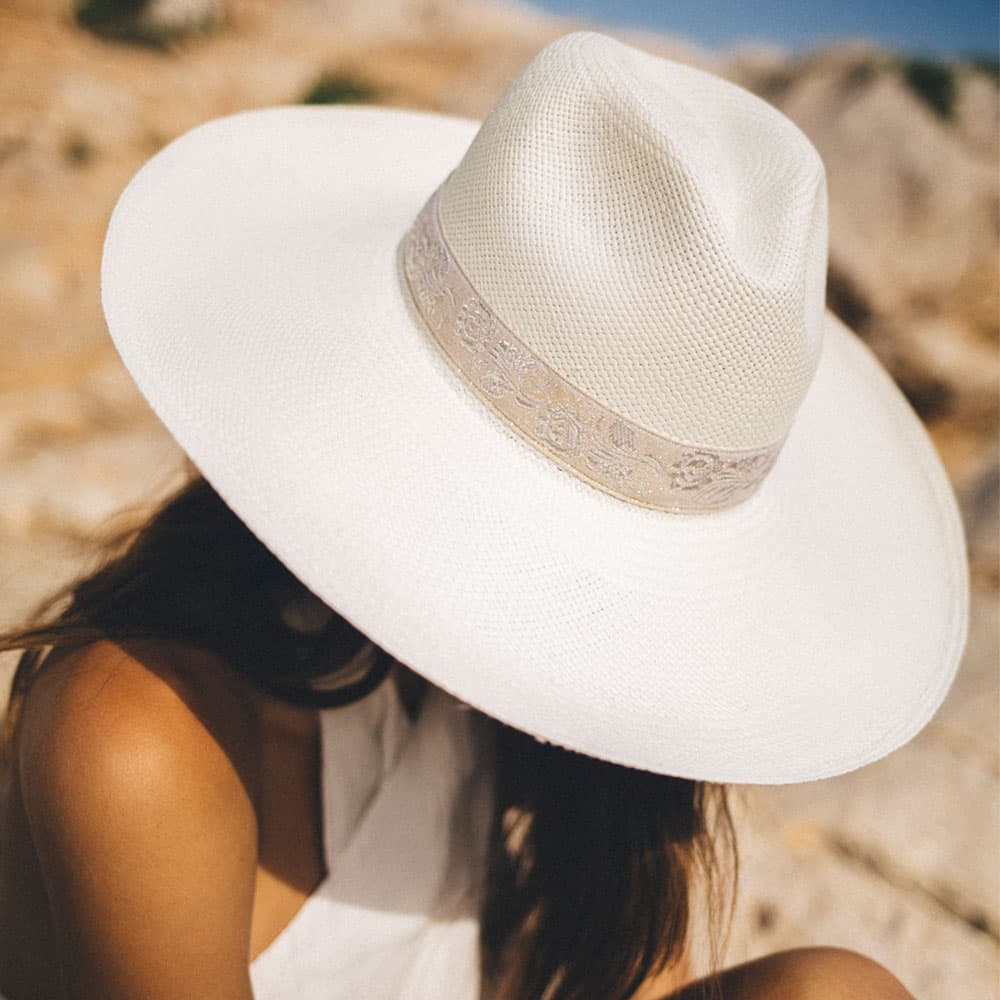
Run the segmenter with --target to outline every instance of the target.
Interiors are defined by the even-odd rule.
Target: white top
[[[428,686],[418,719],[411,721],[402,704],[392,677],[370,695],[347,707],[320,711],[323,838],[328,875],[279,935],[249,966],[256,1000],[478,1000],[480,989],[478,933],[486,845],[492,810],[492,784],[484,752],[486,735],[476,714],[438,688]]]

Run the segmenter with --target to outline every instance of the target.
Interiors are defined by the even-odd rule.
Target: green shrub
[[[842,79],[842,90],[851,93],[862,90],[874,81],[883,68],[883,64],[874,58],[866,58],[854,63],[848,67]]]
[[[781,68],[764,73],[753,82],[752,89],[761,97],[769,101],[779,100],[790,91],[797,78],[797,73],[793,69]]]
[[[913,57],[902,60],[901,67],[903,78],[910,90],[943,120],[950,120],[954,117],[957,87],[954,67],[947,63],[923,57]]]
[[[972,53],[966,56],[965,62],[974,69],[989,76],[996,82],[1000,82],[1000,59],[993,55],[982,53]]]
[[[219,27],[218,19],[210,16],[183,24],[168,26],[148,21],[144,16],[149,0],[82,0],[75,9],[75,20],[78,25],[101,37],[114,41],[142,45],[157,49],[164,50],[181,37],[192,34],[210,34]]]
[[[63,148],[63,152],[67,161],[75,166],[85,166],[93,160],[96,150],[88,139],[80,134],[75,134],[68,139]]]
[[[317,105],[326,104],[353,103],[369,101],[377,96],[376,88],[368,83],[340,73],[325,73],[318,80],[300,100],[300,103]]]

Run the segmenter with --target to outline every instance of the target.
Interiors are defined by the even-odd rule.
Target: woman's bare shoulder
[[[217,815],[236,824],[253,824],[253,721],[249,707],[229,684],[219,664],[202,652],[178,645],[148,641],[125,644],[104,640],[52,653],[28,691],[18,724],[17,759],[23,798],[28,815],[43,815],[67,831],[90,822],[105,826],[115,810],[182,810],[194,825],[204,819],[193,811],[201,801]]]
[[[181,956],[199,964],[208,982],[237,983],[245,973],[256,866],[257,823],[246,774],[248,749],[242,746],[237,727],[248,711],[208,660],[195,653],[147,643],[126,646],[102,640],[64,653],[43,667],[29,690],[18,726],[17,753],[22,798],[37,856],[70,975],[100,990],[112,982],[129,984],[121,995],[137,995],[153,988],[181,990],[189,985],[183,961],[171,969],[162,964],[165,953],[188,935],[193,913],[203,927],[212,927],[217,954]]]
[[[86,768],[94,778],[112,770],[120,780],[157,777],[156,769],[180,766],[187,760],[199,760],[206,766],[235,771],[244,785],[252,785],[254,765],[254,718],[251,703],[218,660],[203,651],[175,643],[148,640],[126,643],[103,640],[64,650],[54,650],[44,662],[26,697],[18,727],[18,755],[21,768],[38,777],[58,778],[61,763],[71,764],[71,778]]]

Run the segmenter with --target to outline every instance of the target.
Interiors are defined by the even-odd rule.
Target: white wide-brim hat
[[[538,738],[620,764],[705,781],[787,784],[849,772],[896,749],[929,722],[953,679],[967,635],[968,589],[964,536],[954,496],[927,432],[874,354],[821,304],[826,250],[825,190],[819,158],[787,118],[735,85],[589,32],[565,36],[542,51],[482,123],[452,116],[374,107],[279,107],[236,114],[203,124],[169,144],[140,169],[115,205],[104,248],[101,293],[111,336],[140,389],[176,440],[240,518],[312,591],[394,657],[467,703]],[[614,487],[615,466],[566,457],[576,443],[573,400],[613,423],[614,454],[638,454],[636,440],[662,445],[673,476],[653,503],[647,485]],[[527,422],[501,408],[495,348],[480,338],[487,330],[557,373],[578,396],[520,399],[520,407],[547,405],[549,424]],[[695,504],[676,451],[716,466],[764,452],[762,470]],[[451,354],[431,330],[452,332]]]

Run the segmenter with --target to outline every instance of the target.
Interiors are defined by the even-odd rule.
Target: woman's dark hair
[[[720,964],[722,922],[728,936],[738,864],[734,829],[724,786],[620,767],[544,743],[492,720],[495,751],[495,804],[488,884],[481,925],[483,975],[494,996],[524,1000],[627,1000],[646,980],[682,957],[689,934],[696,875],[703,879],[713,970]],[[163,639],[207,649],[267,694],[302,705],[335,706],[363,697],[383,680],[394,660],[379,647],[368,674],[332,690],[311,688],[310,681],[346,665],[369,639],[334,611],[315,629],[292,628],[280,610],[310,593],[246,527],[200,474],[195,476],[143,523],[106,540],[102,567],[61,590],[42,605],[29,626],[0,633],[0,650],[21,650],[2,736],[4,752],[11,746],[21,705],[47,650],[100,640]],[[718,992],[715,979],[706,983],[706,994]]]

